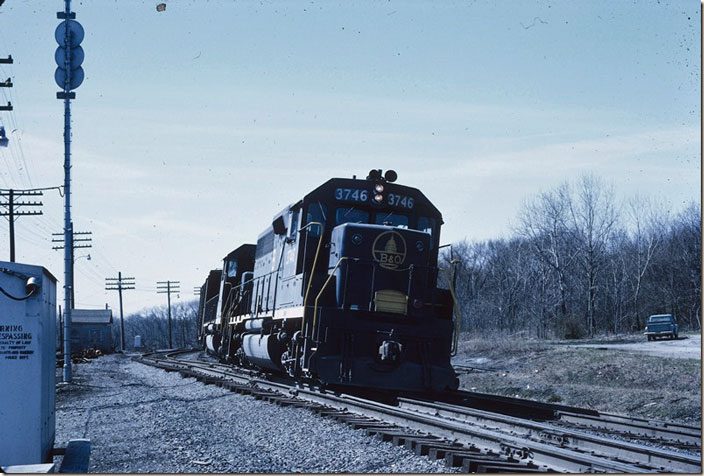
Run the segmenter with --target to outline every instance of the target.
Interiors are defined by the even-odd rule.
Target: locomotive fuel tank
[[[216,354],[218,350],[219,346],[216,346],[215,337],[215,336],[211,334],[212,335],[206,335],[205,340],[206,349],[213,354]]]
[[[252,334],[245,334],[242,339],[242,348],[249,362],[256,366],[273,370],[282,370],[281,358],[284,348],[282,341],[277,334],[270,335]]]

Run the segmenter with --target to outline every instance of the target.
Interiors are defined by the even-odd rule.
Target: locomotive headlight
[[[375,191],[379,194],[383,192],[384,190],[384,186],[381,184],[376,184],[375,187]]]
[[[379,203],[381,203],[383,200],[383,195],[379,194],[377,194],[374,196],[374,200]]]

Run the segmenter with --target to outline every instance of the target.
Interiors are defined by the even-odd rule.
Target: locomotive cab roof
[[[225,261],[235,258],[246,257],[250,256],[250,257],[254,255],[254,250],[257,246],[253,244],[243,244],[237,248],[226,255],[222,260]]]
[[[334,178],[330,179],[307,194],[303,200],[305,204],[315,201],[329,201],[337,188],[341,188],[358,189],[363,187],[372,193],[377,185],[382,185],[384,189],[385,194],[392,193],[412,196],[415,202],[415,210],[419,213],[437,218],[439,224],[444,224],[441,213],[427,197],[417,188],[396,183],[389,182],[383,179],[372,179],[368,178],[362,179],[355,177],[351,178]],[[364,203],[360,202],[359,205],[376,207],[371,203]]]

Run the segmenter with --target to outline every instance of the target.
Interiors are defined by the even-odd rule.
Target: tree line
[[[463,241],[443,250],[441,266],[447,271],[440,280],[446,285],[452,279],[460,313],[462,330],[479,335],[495,332],[526,335],[542,338],[577,338],[602,334],[642,331],[650,314],[674,313],[682,329],[701,330],[701,207],[692,201],[675,215],[663,203],[652,197],[642,196],[618,203],[612,188],[594,175],[583,175],[574,183],[566,183],[524,201],[510,238],[482,241]]]
[[[124,317],[125,343],[127,350],[135,350],[135,336],[140,336],[142,348],[152,350],[169,348],[168,307],[164,305],[142,310]],[[189,302],[181,302],[171,305],[171,321],[172,343],[174,348],[196,347],[198,343],[197,334],[197,319],[198,301],[194,300]],[[120,349],[120,322],[119,317],[114,319],[112,331],[114,347]]]

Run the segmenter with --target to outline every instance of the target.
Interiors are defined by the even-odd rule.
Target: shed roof
[[[71,309],[71,322],[79,324],[108,324],[112,323],[112,310],[108,309],[107,310],[101,309],[96,310],[90,309]]]

